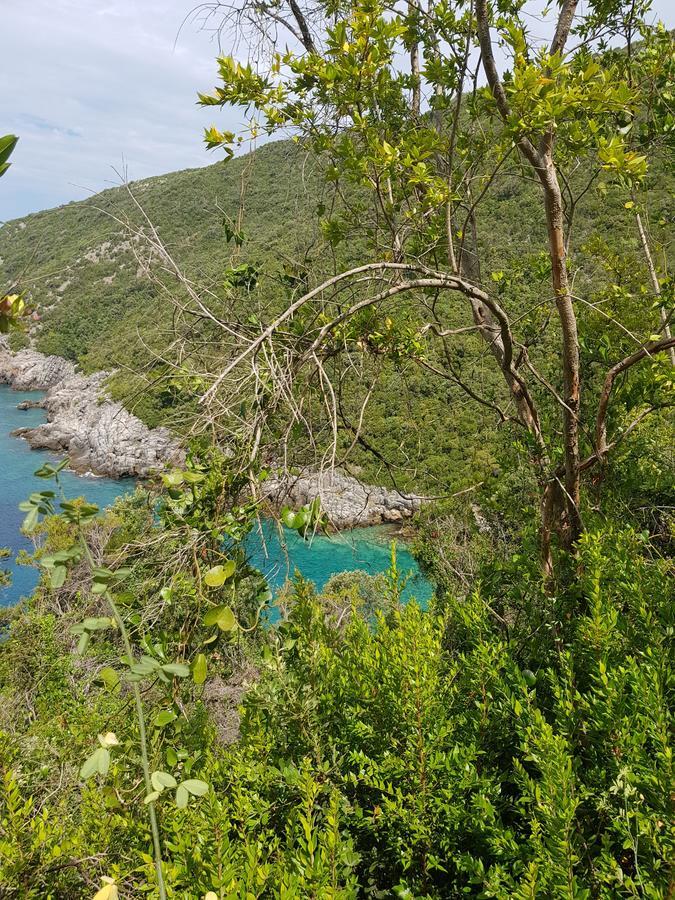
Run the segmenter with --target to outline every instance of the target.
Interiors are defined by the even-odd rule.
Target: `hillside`
[[[15,283],[28,292],[44,319],[35,333],[38,349],[80,362],[86,370],[109,365],[118,345],[121,349],[120,363],[128,349],[125,344],[131,325],[147,326],[159,311],[153,286],[145,277],[134,252],[133,241],[123,222],[142,223],[142,216],[123,185],[83,200],[7,223],[0,232],[3,283]],[[223,237],[223,217],[236,218],[243,181],[246,185],[246,220],[251,239],[246,248],[253,259],[264,259],[281,252],[291,254],[305,243],[317,190],[316,179],[293,144],[275,143],[225,165],[222,161],[205,168],[181,171],[129,184],[128,188],[159,231],[166,245],[188,274],[209,284],[219,279],[230,251]],[[136,251],[145,252],[136,240]]]
[[[191,407],[161,380],[165,370],[160,357],[172,338],[173,306],[146,270],[147,247],[128,230],[146,226],[140,206],[188,278],[218,292],[227,263],[247,261],[268,272],[257,293],[283,304],[285,293],[274,273],[305,263],[315,277],[348,261],[364,258],[365,248],[350,239],[336,250],[323,242],[317,212],[325,184],[314,161],[291,141],[266,144],[254,153],[200,169],[180,171],[128,185],[110,189],[91,198],[7,223],[0,231],[0,282],[25,291],[41,317],[30,333],[36,349],[78,362],[85,371],[116,368],[120,373],[111,384],[113,394],[150,425],[166,423],[180,430],[190,418]],[[377,456],[357,446],[353,453],[355,472],[377,482],[391,481],[384,459],[395,467],[397,484],[438,493],[460,490],[498,471],[494,418],[446,382],[431,381],[415,365],[386,366],[369,408],[366,442],[380,451]],[[489,263],[493,254],[511,267],[503,283],[521,305],[541,291],[540,253],[547,246],[536,188],[515,173],[503,179],[484,202],[479,221],[479,239]],[[577,210],[573,244],[588,279],[575,287],[604,302],[602,285],[609,270],[631,290],[646,282],[646,271],[638,250],[634,221],[624,206],[623,192],[612,189],[588,192]],[[468,336],[454,361],[474,384],[498,391],[502,388],[480,344]],[[658,189],[648,195],[655,239],[665,238],[673,189],[672,173],[658,172]],[[243,196],[243,247],[228,239],[224,222],[235,223]],[[243,296],[241,316],[255,310],[257,299]],[[14,347],[27,343],[26,334],[13,335]],[[463,325],[465,313],[449,311]]]

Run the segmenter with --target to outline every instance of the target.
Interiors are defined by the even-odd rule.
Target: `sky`
[[[11,167],[0,183],[0,222],[87,196],[121,182],[122,174],[130,180],[213,163],[220,157],[204,150],[202,128],[213,123],[222,129],[236,129],[239,113],[197,107],[196,92],[209,92],[217,82],[215,59],[219,49],[211,31],[200,28],[200,20],[190,14],[198,0],[0,0],[0,134],[13,133],[20,136]],[[671,27],[675,26],[674,0],[655,0],[653,10]]]

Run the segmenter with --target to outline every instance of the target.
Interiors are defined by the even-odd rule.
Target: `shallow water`
[[[266,575],[272,589],[280,587],[297,570],[321,589],[331,576],[340,572],[358,569],[374,574],[387,570],[390,566],[392,530],[385,527],[358,529],[330,537],[315,536],[310,542],[285,529],[281,535],[275,523],[267,521],[262,524],[262,533],[256,532],[247,539],[252,563]],[[45,489],[48,483],[33,474],[46,460],[57,458],[49,452],[32,450],[24,440],[11,436],[11,431],[22,426],[35,426],[46,419],[42,409],[17,410],[16,405],[24,400],[39,399],[43,392],[15,392],[5,385],[0,386],[0,547],[8,547],[13,551],[12,559],[0,560],[0,567],[12,571],[12,584],[7,588],[0,588],[0,606],[16,603],[22,596],[28,596],[37,584],[38,572],[32,567],[16,565],[13,558],[20,549],[32,550],[32,543],[19,532],[24,515],[17,505],[33,492]],[[117,480],[82,476],[63,470],[61,477],[67,497],[83,496],[103,509],[119,496],[134,490],[134,479]],[[421,574],[413,557],[401,542],[397,540],[397,565],[400,574],[409,576],[404,593],[405,598],[415,597],[423,604],[432,595],[431,585]]]
[[[411,553],[390,528],[384,526],[356,529],[329,536],[317,535],[307,542],[295,532],[284,529],[281,536],[277,524],[266,520],[262,526],[262,535],[256,531],[248,538],[251,563],[264,573],[272,589],[280,587],[298,571],[303,577],[313,581],[320,590],[332,576],[345,571],[361,570],[373,575],[389,570],[391,559],[391,540],[396,539],[396,558],[399,575],[407,578],[402,599],[415,598],[423,604],[432,596],[432,586],[424,577]]]

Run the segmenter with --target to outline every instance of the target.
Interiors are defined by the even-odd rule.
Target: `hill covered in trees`
[[[361,898],[539,900],[668,899],[673,895],[673,398],[675,363],[671,261],[675,60],[672,34],[645,21],[646,6],[620,0],[560,0],[547,42],[533,34],[530,6],[481,0],[390,6],[363,0],[261,4],[208,4],[237,53],[218,59],[216,84],[200,103],[236,109],[246,123],[239,135],[209,127],[205,141],[229,154],[249,136],[294,131],[298,142],[267,144],[253,156],[146,182],[7,225],[0,236],[5,280],[17,292],[5,320],[21,316],[21,289],[39,312],[32,334],[39,348],[78,360],[86,368],[119,367],[110,388],[150,421],[172,423],[186,440],[186,458],[107,512],[61,493],[61,463],[46,462],[36,474],[46,485],[22,503],[42,578],[33,597],[7,615],[8,637],[0,645],[0,895],[12,899],[356,900]],[[414,548],[435,586],[428,604],[406,603],[394,546],[386,574],[345,573],[318,592],[298,577],[275,597],[248,555],[271,476],[293,476],[303,467],[356,467],[360,474],[428,492]],[[307,539],[327,525],[319,494],[281,512],[279,526]]]
[[[176,337],[174,303],[175,279],[161,280],[162,265],[145,237],[153,226],[185,277],[209,291],[222,294],[224,272],[229,265],[251,265],[262,275],[256,291],[238,295],[238,318],[282,307],[292,277],[299,272],[313,283],[357,259],[366,246],[364,235],[352,234],[336,245],[325,230],[331,194],[324,179],[325,164],[293,141],[269,143],[252,153],[200,169],[178,172],[109,189],[91,198],[7,223],[0,231],[0,275],[6,287],[22,289],[41,319],[29,329],[35,349],[77,362],[85,372],[116,369],[111,392],[150,425],[169,424],[181,432],[196,412],[191,398],[168,382],[164,354]],[[384,359],[361,439],[350,455],[357,475],[439,495],[460,490],[498,473],[501,436],[494,431],[499,419],[451,383],[442,382],[403,359],[395,365]],[[589,355],[602,353],[602,336],[624,295],[641,302],[649,279],[634,218],[625,207],[624,190],[603,184],[585,193],[577,208],[572,245],[579,261],[579,290],[614,309],[591,318],[592,332],[585,339]],[[546,240],[537,187],[514,170],[485,201],[476,223],[485,279],[505,293],[531,295],[548,275],[542,255]],[[652,233],[666,262],[671,256],[672,201],[675,179],[669,167],[658,161],[650,174],[649,211]],[[466,380],[490,393],[500,388],[481,344],[467,335],[453,361]],[[27,333],[13,333],[12,346],[16,349],[29,343]],[[617,279],[614,298],[605,295],[607,277]],[[466,323],[463,312],[448,310],[458,327]],[[342,437],[343,446],[351,445],[353,434],[348,427]],[[242,245],[231,235],[240,220]],[[358,417],[358,404],[353,404],[349,426]]]

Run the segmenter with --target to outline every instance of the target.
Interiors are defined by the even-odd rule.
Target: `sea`
[[[359,569],[375,575],[390,568],[392,530],[385,526],[352,530],[329,536],[317,535],[308,541],[268,520],[247,539],[251,562],[264,573],[272,590],[278,589],[297,572],[321,589],[334,574]],[[0,546],[11,549],[11,557],[0,561],[0,567],[11,572],[11,585],[0,589],[0,606],[12,605],[31,594],[39,579],[35,567],[17,564],[15,555],[21,550],[32,551],[32,542],[21,533],[20,528],[24,515],[17,506],[33,492],[45,489],[47,483],[33,474],[46,461],[59,459],[49,452],[31,450],[25,441],[10,433],[21,426],[34,426],[44,421],[46,412],[38,408],[18,411],[17,406],[21,401],[40,399],[42,392],[18,392],[0,384]],[[103,508],[113,503],[118,497],[135,490],[134,479],[113,479],[79,475],[64,469],[61,480],[68,497],[86,496],[87,500]],[[424,605],[432,595],[432,586],[422,574],[416,561],[403,542],[397,540],[396,558],[399,574],[405,577],[404,599],[414,598]]]

